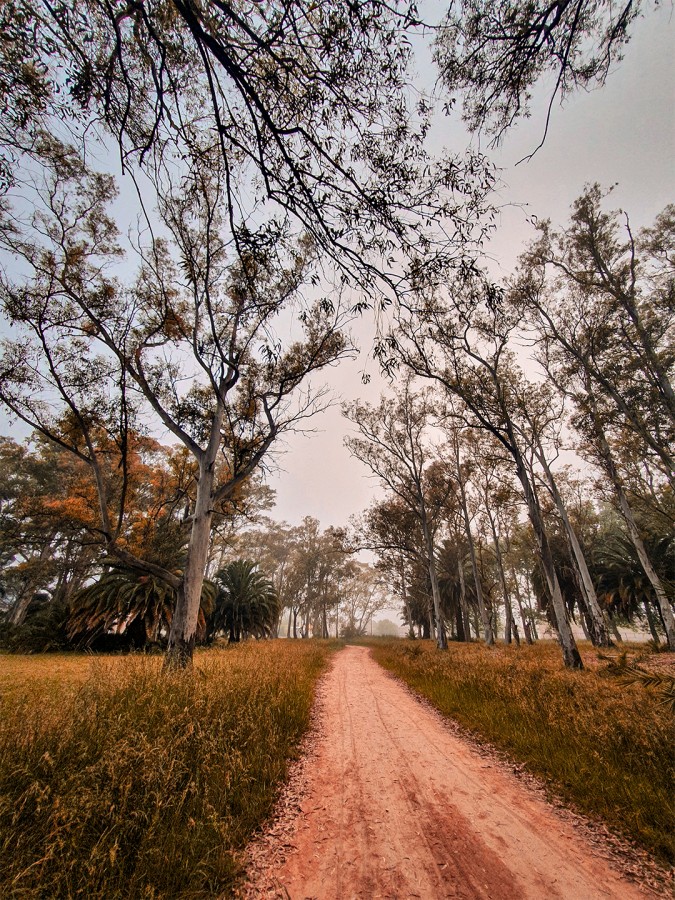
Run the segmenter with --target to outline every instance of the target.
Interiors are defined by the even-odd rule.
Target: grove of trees
[[[543,222],[511,278],[496,285],[482,263],[481,247],[494,222],[494,169],[475,148],[432,154],[429,137],[441,107],[449,114],[459,92],[469,131],[489,132],[496,143],[528,109],[531,90],[542,74],[554,73],[551,100],[604,81],[625,44],[640,5],[463,2],[428,27],[414,4],[356,0],[135,3],[10,1],[0,10],[0,304],[4,326],[0,364],[0,401],[31,442],[3,439],[0,509],[4,624],[11,644],[33,615],[82,647],[117,633],[137,644],[165,643],[168,667],[188,667],[198,640],[276,635],[283,621],[287,636],[359,635],[392,594],[400,598],[408,625],[446,646],[448,636],[495,641],[502,616],[506,641],[536,638],[535,606],[546,613],[569,667],[582,666],[570,623],[575,618],[598,647],[610,644],[615,615],[641,618],[675,650],[673,606],[673,445],[675,414],[673,325],[675,210],[669,205],[650,227],[635,231],[595,184],[587,187],[564,226]],[[386,372],[400,379],[396,401],[354,402],[344,411],[356,430],[347,446],[381,482],[386,494],[347,533],[306,518],[300,526],[269,525],[260,518],[271,502],[262,480],[280,441],[330,405],[320,374],[356,352],[349,322],[370,311],[376,323],[375,356]],[[439,80],[435,93],[415,85],[415,43],[428,38]],[[587,466],[581,475],[560,466],[559,457],[572,447]],[[355,560],[358,547],[377,554],[375,567]]]
[[[426,501],[418,486],[442,464],[446,473],[446,504],[434,550],[426,550],[426,559],[442,553],[444,531],[446,547],[467,547],[456,559],[460,604],[466,599],[467,578],[462,561],[468,557],[474,598],[488,644],[494,640],[494,600],[504,609],[506,641],[517,635],[511,602],[514,596],[523,617],[522,594],[535,593],[558,637],[567,666],[582,666],[569,621],[574,614],[594,644],[607,647],[612,638],[612,611],[645,618],[655,639],[661,630],[670,649],[675,649],[673,606],[674,523],[671,449],[673,445],[672,374],[675,357],[673,339],[673,272],[674,209],[668,206],[652,226],[633,234],[628,217],[605,209],[605,197],[595,184],[575,202],[568,226],[555,230],[548,221],[539,226],[539,236],[522,256],[517,272],[504,287],[495,287],[486,277],[472,276],[439,289],[420,291],[403,304],[389,338],[388,369],[408,371],[435,388],[435,403],[429,400],[428,387],[411,394],[409,376],[400,402],[383,401],[396,419],[396,429],[389,427],[387,414],[366,409],[351,413],[366,441],[347,439],[353,453],[379,475],[390,495],[365,515],[361,526],[374,549],[395,546],[400,560],[415,560],[415,548],[427,545],[419,537],[409,546],[410,526],[401,528],[391,505],[406,506],[421,523]],[[401,475],[416,499],[408,503],[381,462],[388,452],[423,459],[419,471],[410,464]],[[587,466],[581,473],[554,465],[565,451],[574,449]],[[516,346],[525,339],[534,349],[529,376],[522,370]],[[419,436],[424,431],[437,431],[436,451],[421,458]],[[436,599],[425,607],[441,633],[444,626]],[[412,410],[426,410],[411,429]],[[648,587],[644,594],[636,589],[635,578]],[[585,482],[580,504],[579,477]],[[467,636],[465,621],[456,632]],[[413,584],[410,575],[401,599]]]

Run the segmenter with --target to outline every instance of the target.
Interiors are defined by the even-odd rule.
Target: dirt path
[[[321,688],[322,732],[302,776],[304,794],[298,810],[275,828],[271,844],[265,849],[268,871],[258,871],[257,885],[248,896],[327,900],[354,898],[488,898],[492,900],[567,898],[574,900],[633,898],[653,896],[625,880],[585,843],[572,826],[500,765],[487,759],[445,727],[439,717],[420,703],[372,660],[366,648],[348,647],[339,653]]]

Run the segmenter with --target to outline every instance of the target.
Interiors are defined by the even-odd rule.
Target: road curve
[[[453,734],[442,721],[372,660],[366,648],[350,646],[339,652],[321,685],[322,729],[311,763],[304,769],[307,782],[299,811],[287,825],[283,852],[276,855],[266,889],[253,890],[250,896],[324,900],[395,898],[452,898],[496,900],[564,898],[568,900],[628,900],[655,896],[624,879],[578,835],[573,826],[508,771]]]

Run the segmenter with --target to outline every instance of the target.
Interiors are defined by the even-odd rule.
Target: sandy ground
[[[283,799],[281,812],[253,854],[247,897],[334,900],[345,898],[488,898],[494,900],[565,898],[574,899],[654,897],[653,893],[626,880],[584,839],[574,825],[494,759],[452,732],[437,714],[416,699],[371,659],[367,648],[348,647],[336,655],[332,669],[322,681],[319,698],[320,722],[313,745],[292,776],[297,786]]]

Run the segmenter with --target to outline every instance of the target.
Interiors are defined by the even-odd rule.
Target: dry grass
[[[315,681],[331,650],[327,643],[277,641],[246,644],[236,648],[198,653],[194,674],[162,674],[160,657],[97,658],[70,655],[35,657],[0,656],[0,870],[0,897],[158,898],[228,896],[239,873],[235,855],[269,811],[278,785],[308,723]]]
[[[447,653],[439,653],[430,642],[391,641],[372,643],[375,659],[432,702],[442,712],[501,749],[552,784],[556,792],[584,812],[604,821],[614,830],[633,839],[662,861],[675,862],[675,757],[675,726],[669,709],[641,685],[620,685],[615,679],[603,677],[597,665],[583,672],[567,671],[562,666],[557,645],[543,641],[532,647],[499,647],[491,650],[482,645],[453,644]],[[589,647],[583,652],[589,662],[597,656]]]

